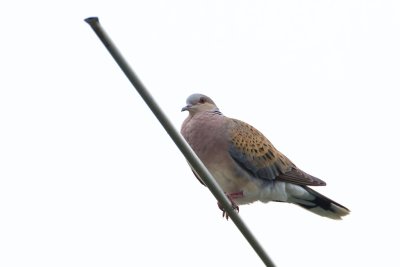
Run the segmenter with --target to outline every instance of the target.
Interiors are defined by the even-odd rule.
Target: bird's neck
[[[220,112],[218,108],[213,108],[215,109],[207,110],[200,111],[194,112],[189,112],[189,117],[193,118],[194,117],[208,115],[223,115],[222,112]]]
[[[220,113],[220,110],[217,108],[214,109],[210,111],[209,112],[213,114],[219,115],[223,115],[221,111]]]

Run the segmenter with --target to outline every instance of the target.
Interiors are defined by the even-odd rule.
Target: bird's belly
[[[245,173],[241,171],[231,171],[236,168],[225,168],[210,166],[209,169],[212,174],[224,192],[228,194],[243,192],[242,196],[237,196],[234,198],[234,202],[239,205],[248,204],[259,200],[263,181],[250,177]]]
[[[228,194],[243,192],[242,196],[234,198],[234,202],[238,205],[249,204],[257,201],[261,201],[265,203],[271,201],[288,201],[287,183],[278,181],[268,181],[249,176],[250,175],[243,171],[235,165],[227,166],[227,164],[208,164],[207,167],[225,193]],[[231,164],[235,164],[232,161]]]

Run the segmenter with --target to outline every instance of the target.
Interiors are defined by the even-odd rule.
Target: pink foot
[[[236,192],[228,194],[226,194],[226,195],[230,201],[233,209],[239,212],[239,206],[234,202],[234,198],[235,199],[243,197],[243,193],[241,190],[240,192]],[[221,203],[217,202],[218,206],[223,212],[223,218],[229,219],[229,215],[228,214],[225,210],[221,204]]]

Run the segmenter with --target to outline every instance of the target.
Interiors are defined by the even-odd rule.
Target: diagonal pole
[[[235,210],[226,196],[215,180],[188,144],[177,131],[140,80],[123,57],[101,26],[97,17],[90,17],[85,20],[92,28],[127,77],[157,118],[195,171],[202,179],[214,196],[223,207],[237,227],[267,267],[276,267],[255,237]]]

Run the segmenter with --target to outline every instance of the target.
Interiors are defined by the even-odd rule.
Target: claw
[[[226,194],[231,203],[232,208],[238,212],[239,212],[239,207],[234,201],[235,198],[243,197],[243,192],[234,192],[236,193]],[[221,203],[218,202],[218,206],[223,212],[222,217],[227,219],[228,220],[229,220],[229,216],[228,214],[221,204]]]

